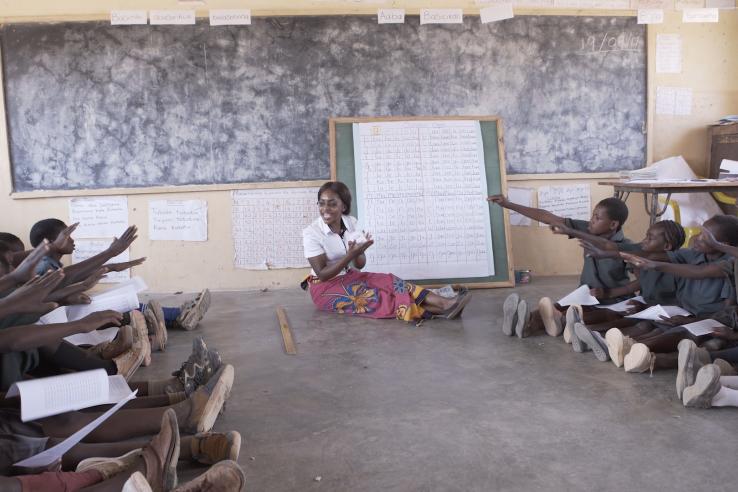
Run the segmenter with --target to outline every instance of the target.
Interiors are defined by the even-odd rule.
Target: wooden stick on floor
[[[287,354],[292,355],[296,355],[297,353],[296,348],[294,344],[292,335],[289,324],[287,318],[285,308],[281,307],[277,307],[277,314],[284,343],[284,347]]]

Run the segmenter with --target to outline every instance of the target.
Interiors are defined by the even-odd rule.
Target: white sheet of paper
[[[722,159],[720,166],[720,172],[726,174],[738,174],[738,161],[727,159]]]
[[[373,235],[375,244],[366,251],[367,261],[365,271],[391,273],[408,280],[468,277],[484,277],[494,274],[494,268],[486,175],[480,126],[477,120],[432,120],[361,123],[353,124],[354,157],[356,165],[357,208],[360,227]],[[398,210],[414,220],[399,220]],[[464,220],[459,220],[458,210],[464,210]]]
[[[590,287],[586,284],[579,287],[559,300],[558,304],[562,306],[576,305],[587,306],[591,306],[600,304],[596,298],[590,294]]]
[[[681,36],[677,34],[658,34],[656,44],[656,73],[681,73],[682,69],[682,43]]]
[[[655,305],[634,314],[625,316],[629,318],[648,320],[659,321],[663,318],[669,318],[675,316],[691,316],[691,313],[678,306],[669,306]]]
[[[502,4],[492,5],[480,10],[480,18],[482,23],[488,23],[501,20],[513,18],[514,16],[512,3],[500,3]]]
[[[302,230],[318,217],[317,196],[318,188],[298,188],[239,190],[232,192],[232,231],[234,247],[234,266],[238,268],[264,270],[271,268],[301,268],[310,266],[303,255]]]
[[[513,2],[515,7],[553,7],[553,0],[514,0]]]
[[[90,371],[86,371],[21,381],[14,383],[8,391],[6,397],[20,396],[21,404],[21,420],[25,422],[101,404],[109,400],[109,390],[108,375],[103,368]]]
[[[705,0],[675,0],[674,7],[677,10],[691,9],[704,8],[705,6]]]
[[[159,241],[207,241],[207,202],[203,200],[151,200],[149,204],[149,239]]]
[[[716,328],[722,328],[729,329],[727,326],[715,320],[711,319],[707,319],[683,325],[683,327],[690,331],[693,335],[698,336],[708,335],[715,331]]]
[[[126,229],[129,223],[127,198],[123,196],[114,196],[110,197],[74,198],[69,200],[69,224],[80,222],[73,234],[74,240],[88,238],[108,238],[119,237]]]
[[[706,0],[705,7],[708,8],[731,9],[736,9],[736,0]]]
[[[636,296],[636,297],[622,301],[618,303],[607,305],[598,305],[594,307],[604,309],[608,309],[617,312],[626,312],[634,307],[631,303],[632,301],[644,303],[646,302],[642,296]]]
[[[552,213],[561,217],[583,220],[589,220],[591,216],[590,184],[574,184],[573,185],[551,186],[538,187],[538,208],[544,209]],[[548,224],[540,223],[539,226],[548,227]]]
[[[50,448],[34,456],[14,464],[16,466],[32,468],[45,467],[59,460],[62,456],[99,426],[127,402],[135,397],[138,390],[132,392],[96,419],[85,426],[57,445]]]
[[[595,9],[630,9],[630,0],[554,0],[554,7],[561,8]]]
[[[55,324],[64,323],[68,322],[65,306],[61,306],[57,308],[41,317],[36,324]]]
[[[674,6],[674,0],[633,0],[632,7],[636,9],[652,9],[669,10],[673,10]]]
[[[675,102],[676,92],[674,87],[657,86],[656,91],[655,113],[659,115],[675,115]]]
[[[695,9],[684,9],[682,19],[683,23],[715,23],[719,22],[719,8],[697,8]]]
[[[111,10],[110,17],[111,25],[146,25],[148,22],[148,14],[146,10]]]
[[[532,206],[532,196],[533,190],[529,188],[516,188],[510,187],[507,191],[508,200],[511,202],[529,207]],[[516,226],[530,226],[533,222],[531,219],[513,211],[509,211],[510,224]]]
[[[211,26],[246,25],[251,25],[251,9],[211,9],[209,12],[209,20]]]
[[[131,285],[128,288],[107,292],[101,295],[92,296],[90,304],[83,305],[67,306],[67,316],[70,321],[76,321],[94,312],[108,310],[113,310],[124,313],[139,308],[139,300],[135,290]]]
[[[68,342],[74,345],[91,345],[93,346],[101,343],[113,341],[119,331],[119,327],[110,327],[103,329],[95,330],[91,332],[74,334],[64,338]]]
[[[420,25],[431,24],[459,24],[463,23],[463,9],[420,9]]]
[[[405,9],[378,9],[378,24],[403,24],[405,21]]]
[[[105,250],[110,246],[112,239],[107,240],[79,240],[75,241],[75,249],[72,255],[72,263],[78,263],[98,254]],[[130,268],[119,272],[108,272],[100,281],[100,283],[117,283],[130,279]],[[130,253],[127,248],[124,252],[108,261],[107,263],[115,263],[126,262],[130,260]]]
[[[663,23],[664,19],[664,11],[661,9],[639,9],[637,15],[637,24],[659,24]]]
[[[195,25],[196,21],[196,14],[195,10],[151,10],[149,14],[151,25]]]
[[[692,111],[693,92],[692,88],[686,87],[677,87],[675,90],[675,95],[674,114],[680,116],[691,115]]]

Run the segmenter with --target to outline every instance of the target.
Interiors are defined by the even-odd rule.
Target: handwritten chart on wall
[[[367,250],[367,271],[394,273],[398,277],[418,280],[454,277],[485,277],[495,274],[487,197],[486,174],[479,121],[457,121],[411,121],[356,123],[353,127],[359,223],[374,235],[375,244]]]
[[[639,168],[645,163],[646,79],[645,26],[637,25],[635,17],[579,16],[523,16],[485,25],[472,15],[457,25],[419,25],[418,16],[409,16],[404,24],[378,24],[372,16],[255,18],[251,26],[111,26],[104,23],[17,24],[1,26],[5,94],[14,191],[309,180],[326,179],[329,174],[326,120],[337,115],[372,116],[495,114],[506,121],[506,159],[510,173],[596,172]]]
[[[261,270],[277,268],[303,268],[309,266],[303,254],[302,230],[318,217],[317,204],[317,188],[287,188],[281,189],[239,190],[232,192],[232,232],[234,244],[234,265],[238,268]]]

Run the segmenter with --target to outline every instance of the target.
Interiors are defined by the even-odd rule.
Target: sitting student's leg
[[[84,490],[88,487],[102,482],[103,478],[101,474],[94,470],[83,472],[48,472],[32,475],[24,475],[13,477],[17,482],[19,488],[11,488],[7,490],[17,490],[20,492],[35,492],[39,491],[48,492],[70,492]],[[114,487],[107,489],[94,489],[97,490],[106,490],[115,491]],[[0,481],[0,490],[6,490]]]
[[[84,442],[114,442],[138,436],[150,435],[156,433],[163,414],[169,408],[173,409],[183,428],[189,431],[200,432],[210,430],[231,390],[234,374],[233,366],[225,365],[204,385],[197,390],[187,399],[169,407],[121,410],[112,415],[86,438]],[[99,416],[99,412],[70,412],[46,418],[39,421],[46,435],[53,437],[67,437]]]
[[[709,408],[712,406],[731,406],[738,407],[738,390],[722,385],[723,381],[729,384],[735,384],[734,377],[721,377],[720,370],[715,364],[708,364],[699,369],[693,385],[686,388],[684,391],[682,400],[684,405],[688,407],[705,408]]]
[[[620,329],[632,327],[638,324],[639,320],[631,318],[620,318],[614,320],[591,324],[589,322],[585,322],[588,328],[593,331],[603,332],[607,332],[610,328],[620,328]],[[623,332],[625,335],[626,333],[624,330]]]
[[[713,361],[717,359],[722,359],[732,364],[738,364],[738,346],[729,348],[717,351],[711,351],[710,355]]]
[[[623,318],[622,314],[606,308],[598,308],[591,306],[583,306],[583,322],[591,329],[590,325],[595,324],[611,322],[622,320]],[[613,327],[616,325],[612,325],[609,327]]]

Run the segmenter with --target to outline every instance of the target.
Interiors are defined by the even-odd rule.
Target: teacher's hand
[[[357,244],[356,241],[348,241],[348,253],[353,255],[358,256],[364,253],[370,246],[374,244],[374,241],[370,233],[365,233],[366,241],[360,244]]]

